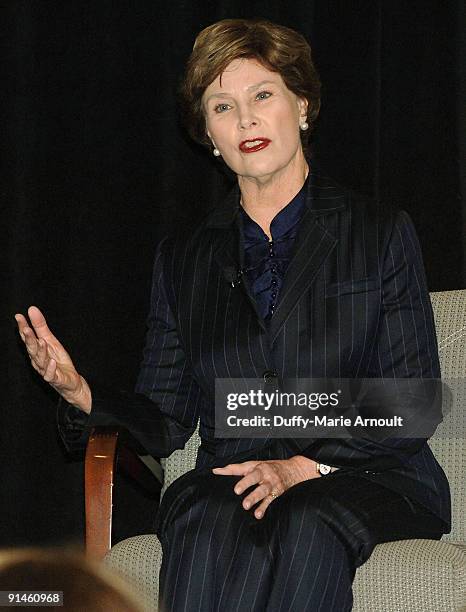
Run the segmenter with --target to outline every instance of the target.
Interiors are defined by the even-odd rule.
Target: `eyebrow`
[[[276,84],[276,82],[274,81],[269,80],[265,80],[250,86],[246,89],[247,92],[252,91],[254,91],[266,84]],[[215,93],[210,95],[205,101],[205,103],[207,103],[213,98],[229,98],[233,95],[227,92],[223,92],[221,93]]]

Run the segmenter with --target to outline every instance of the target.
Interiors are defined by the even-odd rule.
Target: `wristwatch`
[[[316,466],[317,471],[321,476],[325,476],[338,470],[340,468],[330,466],[322,463],[317,463]]]

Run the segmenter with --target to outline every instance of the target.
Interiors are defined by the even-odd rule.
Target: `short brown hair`
[[[202,97],[206,89],[227,67],[233,60],[244,58],[254,58],[266,68],[280,74],[287,88],[299,97],[308,100],[307,120],[311,129],[301,132],[303,148],[306,148],[308,137],[320,110],[320,79],[311,57],[311,48],[303,36],[292,29],[261,19],[224,19],[209,26],[198,34],[190,57],[188,61],[184,78],[180,90],[183,101],[183,116],[188,130],[192,138],[199,143],[210,146],[211,143],[206,134],[205,118],[202,103]]]

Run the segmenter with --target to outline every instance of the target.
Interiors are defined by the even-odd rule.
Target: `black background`
[[[466,17],[462,0],[449,2],[420,0],[310,1],[173,1],[47,0],[27,2],[18,0],[2,3],[2,100],[4,127],[1,142],[1,256],[2,292],[0,324],[2,353],[1,494],[0,543],[4,545],[55,543],[81,538],[83,525],[82,462],[66,458],[55,431],[55,396],[30,367],[15,331],[14,313],[34,304],[42,308],[52,329],[70,351],[79,370],[126,390],[134,387],[144,336],[153,253],[161,235],[204,214],[228,187],[230,178],[208,152],[189,142],[179,123],[183,108],[177,108],[176,89],[197,31],[221,18],[262,16],[300,30],[309,39],[324,86],[322,110],[314,142],[315,158],[324,171],[342,183],[401,206],[411,214],[420,236],[431,291],[466,287],[465,204],[461,197],[466,181],[466,111],[464,78],[466,70]],[[129,524],[140,511],[136,495],[125,502]]]

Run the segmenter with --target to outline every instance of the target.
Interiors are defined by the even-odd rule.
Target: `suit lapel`
[[[308,190],[306,194],[306,210],[303,216],[293,251],[293,255],[289,264],[279,296],[275,311],[271,319],[269,328],[271,340],[273,342],[299,298],[307,292],[326,259],[338,242],[337,238],[319,222],[322,216],[340,211],[345,208],[346,200],[344,192],[331,180],[312,174],[308,183]]]
[[[215,229],[213,251],[214,259],[221,269],[221,273],[226,282],[232,286],[232,291],[236,292],[242,299],[246,298],[255,314],[261,328],[266,332],[266,326],[258,310],[256,302],[251,293],[246,277],[241,275],[240,271],[243,267],[243,260],[244,254],[240,252],[240,244],[238,223],[239,201],[239,189],[237,185],[227,196],[220,206],[213,210],[207,223],[207,227]]]

